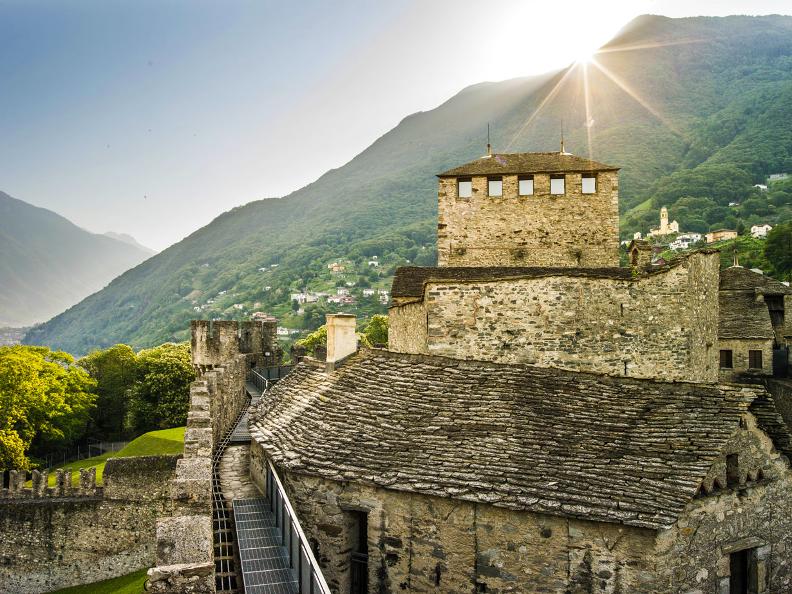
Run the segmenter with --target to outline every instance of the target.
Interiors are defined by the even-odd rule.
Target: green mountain
[[[25,326],[46,320],[103,287],[120,273],[138,264],[149,256],[145,250],[105,236],[92,234],[78,227],[54,212],[33,206],[0,191],[0,318],[0,326]]]
[[[207,226],[114,280],[108,287],[27,334],[27,343],[54,345],[76,353],[122,341],[139,347],[185,337],[190,318],[242,316],[256,309],[276,314],[292,327],[311,328],[318,323],[325,308],[309,304],[301,315],[291,309],[289,294],[303,288],[316,291],[356,282],[353,292],[366,285],[386,286],[393,267],[406,261],[427,265],[435,258],[436,173],[482,155],[487,123],[491,124],[495,152],[558,150],[560,130],[564,128],[567,150],[621,166],[620,193],[623,212],[648,201],[638,212],[625,215],[624,235],[656,220],[658,207],[668,204],[673,217],[678,200],[704,195],[718,206],[739,200],[768,200],[752,188],[769,174],[792,169],[792,16],[669,19],[646,15],[631,22],[596,58],[598,65],[578,65],[550,74],[468,87],[435,109],[410,116],[348,163],[284,198],[260,200],[224,213]],[[366,315],[384,307],[369,300],[343,309]],[[327,264],[344,257],[349,268],[341,275],[327,271]],[[376,275],[366,264],[376,254],[381,264]],[[782,198],[775,214],[788,217],[788,205]],[[691,217],[705,217],[704,212],[692,211]]]

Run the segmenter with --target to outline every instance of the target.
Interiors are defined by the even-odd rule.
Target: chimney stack
[[[357,351],[356,316],[349,314],[327,314],[326,318],[327,340],[327,349],[326,366],[328,372],[333,371],[337,363],[341,361]]]

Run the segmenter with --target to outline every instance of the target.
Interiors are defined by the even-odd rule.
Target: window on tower
[[[472,180],[469,178],[458,178],[458,198],[470,198],[472,195]]]
[[[584,175],[582,178],[582,193],[587,194],[592,194],[596,192],[596,177],[592,175]]]
[[[565,193],[565,176],[561,175],[551,176],[550,183],[550,193],[556,195],[561,195]]]
[[[534,181],[533,176],[520,176],[518,179],[518,192],[519,196],[529,196],[534,194]]]
[[[497,197],[502,196],[503,192],[503,184],[502,177],[488,177],[488,195],[492,197]]]

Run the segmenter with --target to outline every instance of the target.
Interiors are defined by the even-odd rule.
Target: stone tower
[[[660,212],[660,228],[663,232],[668,229],[668,211],[667,207],[663,206]]]
[[[618,240],[618,168],[566,153],[543,153],[492,154],[439,174],[438,259],[439,266],[576,267],[615,267],[619,265]]]

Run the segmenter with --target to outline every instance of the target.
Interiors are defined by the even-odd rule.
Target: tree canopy
[[[30,462],[27,453],[34,441],[43,446],[67,442],[79,437],[84,433],[91,411],[95,406],[96,396],[92,392],[97,384],[84,369],[74,364],[74,360],[69,354],[59,351],[52,351],[46,347],[13,346],[0,348],[0,468],[27,468]]]

